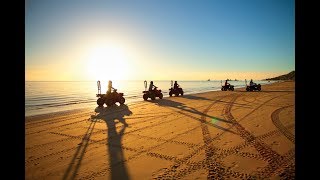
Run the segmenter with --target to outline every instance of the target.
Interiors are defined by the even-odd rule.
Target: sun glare
[[[123,80],[127,79],[128,71],[128,60],[127,60],[125,52],[120,48],[107,46],[101,46],[93,49],[89,55],[88,60],[88,72],[91,77],[96,80]]]

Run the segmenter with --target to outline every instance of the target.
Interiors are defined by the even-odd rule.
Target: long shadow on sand
[[[213,99],[209,99],[204,97],[200,97],[191,95],[185,95],[180,98],[184,98],[194,100],[204,100],[213,101]],[[244,108],[250,108],[251,106],[247,104],[235,103],[233,103],[235,107],[236,106],[240,106]],[[230,103],[226,101],[217,100],[218,101],[221,103]]]
[[[183,98],[194,100],[210,100],[208,101],[212,100],[204,97],[195,96],[191,95],[184,95],[180,97]]]
[[[107,146],[109,157],[110,169],[111,175],[111,179],[114,180],[121,179],[126,180],[130,179],[127,170],[125,163],[123,162],[125,159],[123,154],[123,150],[121,145],[121,141],[125,130],[128,125],[125,120],[124,116],[129,116],[133,113],[129,109],[127,105],[121,105],[119,106],[115,105],[110,107],[96,107],[95,112],[99,114],[91,117],[93,121],[100,120],[105,121],[107,128],[108,139]],[[122,123],[123,125],[116,127],[117,123]],[[117,133],[117,131],[120,127],[120,129]]]
[[[295,92],[295,90],[260,90],[263,92]]]
[[[252,106],[247,104],[241,103],[237,103],[233,102],[233,106],[236,107],[247,108],[251,108]],[[219,100],[216,100],[217,102],[225,104],[229,104],[231,102]]]
[[[167,99],[159,99],[152,101],[147,101],[153,103],[154,103],[160,106],[167,106],[171,107],[176,108],[182,111],[178,111],[178,113],[182,114],[198,121],[202,122],[203,121],[199,118],[198,118],[186,113],[185,112],[187,112],[194,114],[199,115],[202,117],[207,117],[215,120],[216,121],[221,121],[223,122],[232,124],[232,122],[227,120],[211,116],[210,116],[191,107],[186,106],[185,104]],[[206,122],[206,124],[222,130],[227,131],[234,134],[238,134],[228,129],[217,125],[210,122]]]
[[[295,90],[263,90],[263,89],[260,91],[253,91],[239,90],[236,92],[240,92],[253,93],[257,93],[264,92],[268,93],[269,91],[269,93],[274,92],[295,92]]]
[[[87,130],[83,137],[81,142],[77,145],[79,145],[68,167],[65,173],[64,172],[63,180],[70,179],[75,179],[84,155],[88,146],[90,140],[91,134],[93,131],[93,130],[96,123],[97,122],[91,121]]]

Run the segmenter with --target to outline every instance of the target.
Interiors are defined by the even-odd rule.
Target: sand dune
[[[262,86],[262,92],[246,92],[243,88],[225,92],[220,91],[166,98],[153,101],[146,101],[128,105],[90,109],[65,113],[58,113],[26,118],[25,127],[25,175],[26,179],[155,179],[205,179],[209,178],[238,179],[291,178],[295,176],[295,83],[291,81]]]

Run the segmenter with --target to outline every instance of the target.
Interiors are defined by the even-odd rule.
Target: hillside
[[[265,79],[268,80],[295,80],[295,71],[291,71],[290,73],[276,77]]]

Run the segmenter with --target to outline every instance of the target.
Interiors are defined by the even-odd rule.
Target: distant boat
[[[234,81],[238,81],[236,78]]]
[[[210,81],[210,79],[209,79],[206,81]]]

